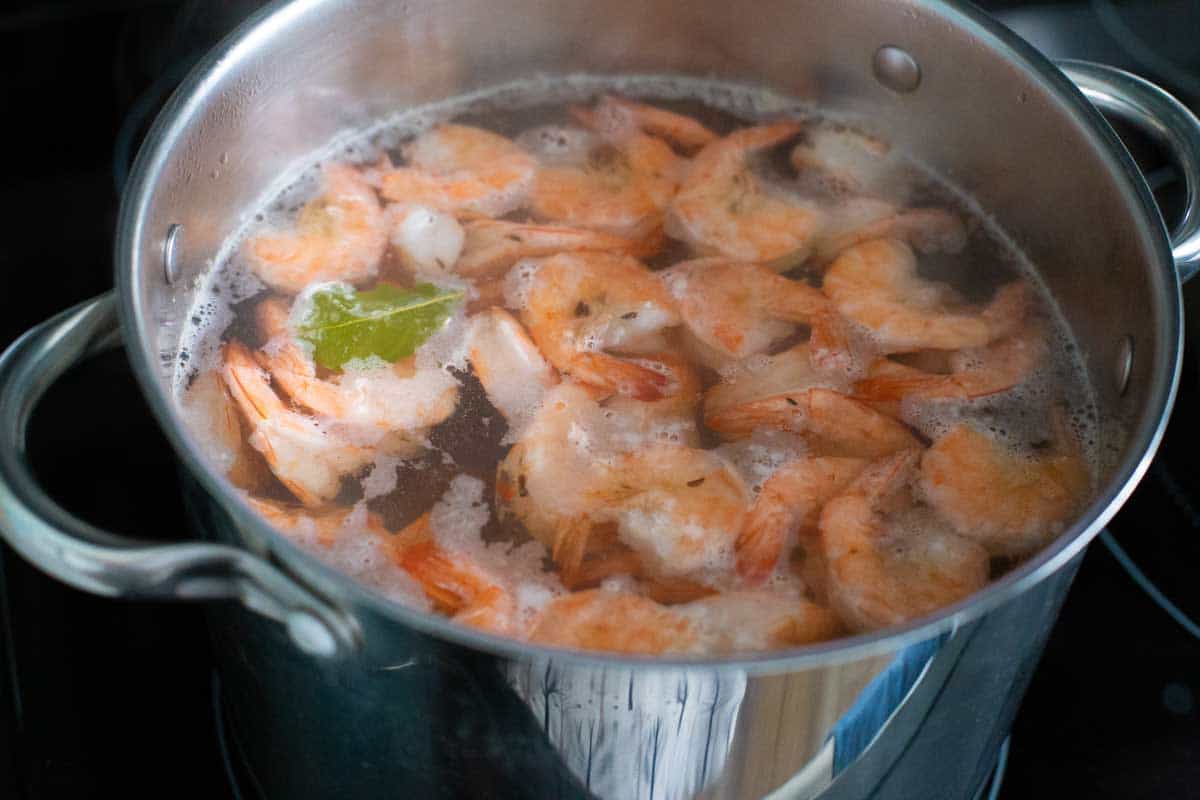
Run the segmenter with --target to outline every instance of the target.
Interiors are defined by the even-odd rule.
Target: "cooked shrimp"
[[[846,194],[886,196],[891,199],[901,199],[906,186],[895,162],[889,158],[890,146],[883,140],[846,127],[820,125],[804,128],[802,140],[791,151],[790,158],[792,165],[802,177],[814,176],[831,192]]]
[[[922,252],[959,252],[966,243],[966,228],[957,216],[941,208],[903,208],[914,185],[913,175],[889,157],[890,146],[879,139],[844,127],[816,126],[805,130],[805,139],[792,150],[791,161],[798,172],[801,184],[816,184],[824,193],[843,198],[830,206],[828,220],[816,240],[812,260],[819,265],[827,264],[843,250],[857,243],[878,238],[896,238],[907,242]]]
[[[665,140],[688,152],[699,150],[716,139],[717,135],[692,117],[612,95],[605,95],[590,114],[585,112],[581,115],[589,118],[589,128],[601,131],[610,131],[618,135],[636,129]],[[580,110],[575,109],[576,116],[581,116]]]
[[[296,544],[315,554],[327,563],[349,572],[354,577],[386,598],[406,606],[429,610],[432,606],[425,598],[420,586],[398,563],[396,547],[398,538],[385,527],[379,515],[367,511],[365,504],[360,503],[350,508],[313,509],[292,507],[275,501],[249,497],[250,504],[277,529]]]
[[[804,588],[805,596],[822,606],[829,607],[828,572],[818,530],[818,535],[801,537],[799,544],[793,548],[787,563],[792,573],[799,578]]]
[[[181,402],[181,408],[196,431],[200,434],[195,440],[205,454],[213,463],[234,485],[247,491],[264,490],[273,479],[256,452],[248,446],[242,426],[240,415],[225,387],[218,370],[204,372],[196,376],[189,386]]]
[[[854,395],[874,405],[899,403],[907,398],[918,398],[924,400],[973,400],[1009,390],[1022,383],[1037,367],[1045,355],[1046,343],[1041,329],[1035,325],[1030,325],[1009,336],[977,349],[955,351],[948,356],[949,372],[930,372],[886,358],[879,359],[868,369],[868,376],[854,384]]]
[[[911,449],[879,460],[870,465],[842,492],[827,502],[819,520],[821,543],[828,570],[828,590],[832,606],[851,629],[862,631],[897,624],[922,616],[967,596],[988,582],[988,554],[981,546],[937,524],[937,520],[903,500],[920,452]]]
[[[597,503],[598,513],[616,520],[619,538],[637,553],[651,573],[674,576],[723,571],[750,505],[750,493],[737,472],[720,457],[708,451],[674,445],[654,444],[623,455],[604,468],[598,485],[590,493]],[[571,552],[583,552],[582,545],[570,547]]]
[[[663,224],[663,214],[677,190],[685,164],[665,141],[642,131],[640,126],[646,115],[629,113],[615,106],[602,103],[599,110],[572,109],[573,116],[596,135],[591,138],[578,138],[572,154],[562,153],[538,170],[531,197],[531,208],[536,218],[600,231],[630,240],[648,243],[654,241]]]
[[[472,279],[495,277],[501,275],[521,259],[551,256],[561,252],[600,251],[615,254],[637,255],[640,251],[639,243],[613,235],[587,229],[556,225],[537,225],[495,220],[474,220],[465,225],[466,237],[461,258],[453,268],[456,273]]]
[[[578,571],[589,554],[613,556],[612,540],[596,534],[602,527],[616,524],[615,537],[641,555],[651,574],[680,575],[700,570],[712,560],[715,549],[730,552],[750,499],[741,479],[715,454],[659,440],[649,444],[628,435],[627,424],[599,405],[586,388],[567,382],[549,390],[537,414],[497,470],[496,493],[502,518],[516,518],[530,535],[547,546],[569,584],[581,580]]]
[[[344,372],[327,380],[318,377],[314,363],[292,336],[288,324],[288,308],[279,298],[267,298],[255,310],[260,329],[271,341],[258,355],[259,362],[271,373],[272,378],[293,401],[320,416],[355,429],[371,440],[386,436],[412,439],[451,416],[457,404],[459,383],[452,375],[435,366],[417,370],[412,359],[388,366]]]
[[[302,207],[292,231],[257,235],[248,242],[244,250],[248,264],[255,274],[275,290],[296,295],[311,283],[338,280],[359,284],[375,276],[387,241],[387,228],[385,218],[373,191],[355,168],[342,164],[330,164],[324,169],[322,194]]]
[[[699,639],[691,621],[652,600],[634,594],[599,590],[587,590],[558,598],[549,604],[531,633],[530,642],[569,648],[632,654],[656,654],[691,651]]]
[[[648,353],[644,361],[632,359],[633,363],[643,363],[668,377],[669,389],[663,398],[656,400],[639,400],[635,398],[616,395],[605,400],[603,406],[609,425],[611,438],[629,450],[648,442],[675,443],[695,447],[699,446],[699,432],[697,426],[697,415],[702,386],[699,374],[686,360],[670,352]]]
[[[922,208],[900,209],[889,203],[869,198],[857,198],[841,203],[831,209],[828,223],[816,240],[811,261],[818,265],[827,265],[846,249],[869,240],[889,238],[904,241],[922,253],[959,253],[966,244],[967,230],[960,218],[951,212],[938,208]]]
[[[505,307],[508,303],[508,281],[502,276],[498,278],[489,278],[479,279],[473,282],[473,289],[468,292],[466,309],[469,314],[477,313],[495,307]]]
[[[657,654],[720,655],[764,649],[777,649],[831,638],[840,632],[842,627],[832,612],[804,600],[763,592],[732,592],[669,608],[631,593],[590,590],[571,594],[553,601],[546,609],[530,637],[533,642],[555,646],[633,654]]]
[[[286,506],[277,502],[249,497],[249,502],[257,511],[277,528],[304,543],[311,542],[325,548],[331,548],[341,535],[345,535],[347,524],[355,513],[353,508],[337,508],[317,511]],[[384,526],[381,518],[377,514],[369,513],[365,515],[362,531],[379,537],[380,541],[390,542],[393,536]]]
[[[546,392],[536,414],[497,469],[496,486],[497,510],[502,520],[517,520],[528,534],[545,545],[556,562],[579,566],[598,512],[595,496],[589,494],[601,475],[597,460],[603,438],[604,413],[587,388],[572,382],[564,382]]]
[[[499,634],[517,634],[518,610],[515,598],[502,579],[472,561],[466,553],[450,553],[434,540],[430,526],[430,513],[425,513],[395,536],[396,560],[419,584],[436,609],[461,624]]]
[[[704,402],[704,421],[712,429],[728,439],[747,438],[760,428],[783,430],[803,436],[815,454],[865,458],[873,458],[916,446],[918,442],[903,424],[840,391],[812,365],[808,347],[801,345],[779,354],[754,358],[743,369],[707,391]]]
[[[419,276],[443,277],[455,268],[463,249],[466,236],[462,227],[452,214],[417,204],[394,204],[387,207],[391,244],[406,270]]]
[[[498,217],[513,212],[525,204],[536,171],[536,162],[528,153],[508,139],[495,133],[470,126],[444,123],[419,136],[403,149],[408,166],[383,171],[380,180],[381,193],[389,201],[422,205],[463,216]]]
[[[731,408],[704,418],[709,427],[728,438],[737,438],[750,435],[755,428],[770,427],[803,435],[814,453],[862,458],[873,458],[913,446],[918,442],[906,427],[892,418],[841,392],[822,388],[812,388],[807,390],[769,397]]]
[[[846,387],[844,376],[827,373],[813,363],[810,346],[805,342],[776,354],[753,356],[731,366],[725,370],[721,381],[708,389],[704,398],[705,423],[711,426],[712,422],[728,410],[769,397],[821,387],[840,390]],[[744,434],[748,435],[753,431],[747,430]]]
[[[610,579],[625,579],[636,592],[666,606],[690,602],[716,594],[720,589],[696,579],[677,575],[665,575],[648,568],[638,554],[619,539],[617,525],[611,522],[594,525],[589,538],[585,557],[578,567],[567,573],[560,573],[563,585],[572,590],[595,588]]]
[[[662,273],[663,280],[676,298],[681,316],[689,332],[704,345],[731,359],[740,359],[766,351],[772,343],[792,333],[797,323],[811,327],[811,355],[817,363],[827,368],[848,368],[851,356],[848,334],[841,319],[821,291],[801,282],[787,279],[760,265],[710,258],[683,262]]]
[[[1060,533],[1080,507],[1091,483],[1087,466],[1074,448],[1056,444],[1057,453],[1022,456],[971,425],[961,424],[936,441],[922,458],[920,488],[930,504],[959,534],[978,543],[995,555],[1023,556],[1039,548]]]
[[[824,224],[824,214],[812,204],[774,192],[751,171],[749,160],[754,153],[765,150],[794,136],[802,129],[796,122],[779,122],[772,124],[738,130],[707,145],[696,157],[670,208],[666,222],[668,234],[691,245],[703,254],[714,254],[738,261],[764,263],[781,272],[803,260],[809,253],[813,238]]]
[[[597,253],[559,254],[540,263],[526,286],[521,318],[540,350],[552,364],[575,379],[611,392],[646,400],[658,399],[671,393],[670,378],[661,371],[615,354],[638,340],[680,322],[674,299],[656,277],[633,258]]]
[[[971,309],[958,301],[949,286],[928,281],[918,276],[915,255],[905,243],[890,239],[880,239],[859,244],[844,251],[831,266],[824,279],[823,290],[842,314],[870,331],[878,348],[884,352],[906,352],[923,349],[949,350],[981,347],[1016,330],[1024,318],[1028,305],[1028,288],[1021,280],[1002,287],[984,309]]]
[[[490,401],[504,416],[513,429],[523,427],[540,406],[546,392],[559,382],[557,373],[546,361],[518,321],[508,312],[498,308],[491,308],[472,317],[468,341],[468,358]]]
[[[238,341],[231,341],[225,347],[222,377],[251,430],[249,443],[264,456],[272,472],[305,506],[319,506],[334,499],[340,491],[342,476],[352,473],[369,463],[375,455],[370,449],[349,443],[315,420],[288,409],[267,383],[266,373],[259,367],[250,351]]]
[[[763,485],[736,541],[737,570],[740,575],[752,584],[761,583],[773,573],[798,534],[815,532],[823,504],[843,489],[863,468],[865,461],[853,458],[806,457],[781,467]]]
[[[769,591],[731,591],[672,608],[676,613],[692,621],[698,636],[697,647],[691,652],[719,655],[785,648],[831,639],[844,632],[843,625],[834,612],[807,600]]]

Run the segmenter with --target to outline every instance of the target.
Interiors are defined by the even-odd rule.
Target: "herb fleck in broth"
[[[692,80],[574,78],[517,85],[409,111],[330,150],[281,191],[228,244],[198,298],[175,375],[181,405],[205,452],[284,534],[388,597],[489,631],[560,646],[625,652],[719,654],[788,647],[894,624],[958,600],[1024,560],[1061,531],[1088,498],[1100,443],[1093,397],[1069,331],[1029,262],[974,203],[880,140],[769,92]]]

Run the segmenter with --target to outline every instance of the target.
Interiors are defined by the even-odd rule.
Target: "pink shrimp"
[[[274,289],[296,295],[311,283],[337,280],[355,283],[367,281],[376,275],[387,240],[387,227],[383,212],[372,190],[356,169],[345,164],[331,164],[324,169],[322,194],[303,207],[292,231],[260,234],[249,240],[244,250],[248,263],[256,275]]]
[[[646,400],[659,399],[668,393],[671,381],[663,372],[617,354],[638,340],[680,323],[675,301],[652,273],[634,259],[594,252],[560,254],[540,262],[528,284],[521,319],[546,358],[563,372],[580,381],[608,391]]]
[[[510,140],[495,133],[471,126],[444,123],[419,136],[403,149],[408,166],[384,170],[380,178],[381,194],[392,202],[422,205],[461,216],[502,216],[516,210],[525,204],[534,178],[536,163],[530,155]]]
[[[814,237],[824,224],[824,215],[814,205],[772,190],[750,170],[750,156],[794,137],[803,128],[798,122],[779,122],[773,124],[741,129],[708,144],[695,157],[686,178],[676,194],[667,217],[667,232],[705,254],[719,255],[735,261],[765,263],[780,272],[801,262],[809,253]]]

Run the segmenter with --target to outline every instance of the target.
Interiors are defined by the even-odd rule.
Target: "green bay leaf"
[[[370,290],[358,291],[345,284],[334,284],[319,289],[311,295],[309,308],[298,326],[298,336],[311,344],[315,361],[328,369],[340,370],[350,360],[377,357],[391,363],[409,356],[444,324],[453,311],[454,305],[464,294],[462,290],[445,289],[424,282],[409,289],[382,282]]]

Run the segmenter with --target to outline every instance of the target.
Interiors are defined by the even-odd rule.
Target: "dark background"
[[[8,157],[0,184],[0,345],[43,318],[111,287],[111,247],[120,187],[126,167],[156,108],[198,55],[259,4],[246,0],[93,2],[11,2],[0,9],[0,71]],[[44,798],[230,796],[215,725],[208,637],[198,608],[101,600],[63,587],[33,571],[6,549],[0,554],[0,797]],[[1200,796],[1200,644],[1158,609],[1127,577],[1103,546],[1089,551],[1015,726],[1002,797],[1177,798]],[[51,390],[32,426],[30,454],[37,472],[67,508],[108,529],[151,540],[186,537],[172,456],[140,398],[121,352],[87,363]],[[1200,6],[1197,2],[1105,2],[1075,3],[983,3],[1049,53],[1115,62],[1167,84],[1198,106]],[[1111,529],[1154,580],[1183,608],[1199,616],[1200,494],[1194,413],[1200,382],[1193,328],[1181,394],[1161,458]],[[1181,194],[1176,175],[1149,149],[1138,150],[1168,206]]]

